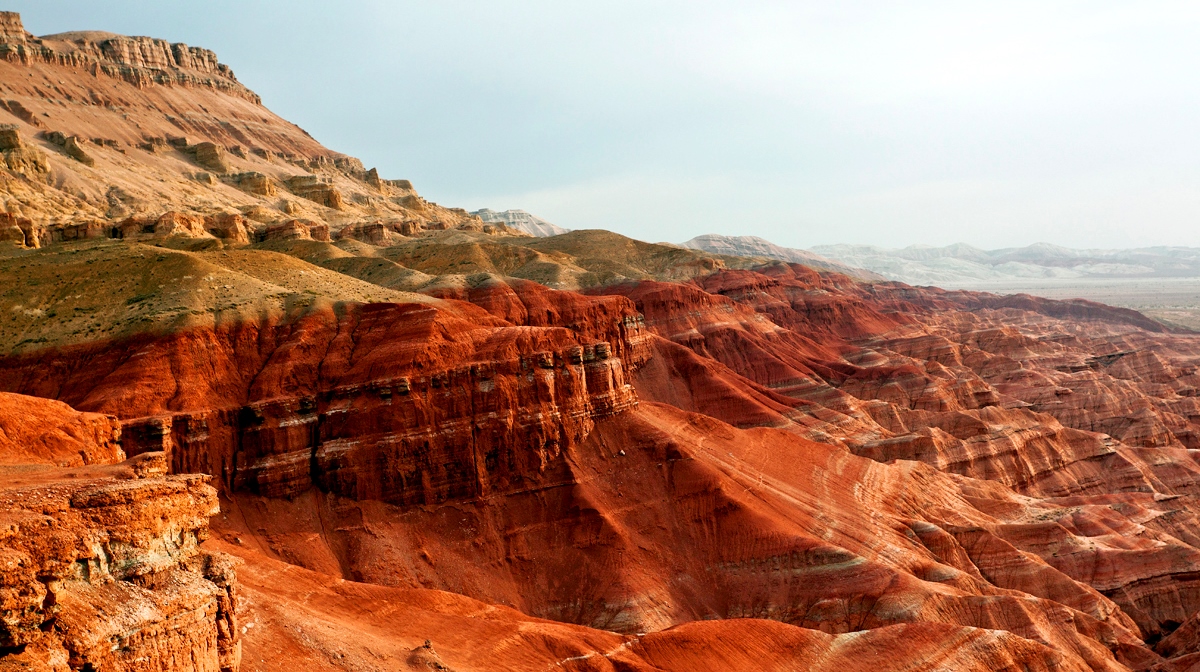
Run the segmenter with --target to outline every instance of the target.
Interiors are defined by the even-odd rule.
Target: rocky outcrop
[[[324,242],[330,242],[329,228],[327,224],[293,219],[280,223],[269,225],[258,230],[255,234],[255,240],[261,242],[275,240],[312,240]]]
[[[50,235],[44,226],[36,224],[27,218],[15,216],[11,213],[0,213],[0,242],[8,242],[28,248],[37,248],[51,242]]]
[[[3,12],[4,29],[0,37],[0,58],[25,63],[37,61],[72,67],[95,74],[102,73],[140,87],[154,84],[216,89],[258,103],[260,98],[238,82],[229,68],[217,62],[215,54],[208,50],[146,37],[130,37],[98,32],[72,32],[38,38],[26,32],[17,13]]]
[[[62,402],[8,393],[0,393],[0,464],[47,464],[64,467],[114,463],[126,458],[120,446],[120,424],[114,416],[78,412]]]
[[[225,149],[211,142],[202,142],[195,145],[190,146],[186,149],[198,166],[219,174],[229,173],[231,169],[225,157]]]
[[[545,237],[559,235],[569,232],[569,230],[555,225],[522,210],[509,210],[498,212],[485,208],[469,213],[488,223],[500,223],[512,229],[537,237]]]
[[[96,474],[48,485],[26,486],[17,481],[0,491],[0,518],[4,524],[0,552],[6,570],[0,575],[0,590],[5,597],[0,605],[0,664],[58,669],[237,670],[240,658],[236,619],[236,579],[231,559],[197,548],[217,507],[215,491],[203,483],[203,477],[154,475],[144,471],[145,476]],[[144,455],[129,471],[155,458]]]
[[[95,159],[84,150],[78,137],[71,135],[66,135],[58,131],[51,131],[49,132],[43,132],[40,136],[45,140],[61,148],[64,153],[71,158],[87,166],[95,166]]]
[[[218,510],[216,492],[201,475],[166,475],[167,465],[163,453],[148,453],[126,461],[117,443],[119,429],[113,418],[80,413],[58,402],[0,393],[0,573],[0,669],[76,670],[80,669],[161,670],[232,672],[238,669],[240,656],[235,565],[230,557],[200,549],[199,544],[207,535],[210,516]]]
[[[38,149],[27,144],[21,137],[19,128],[12,125],[0,126],[0,149],[3,153],[6,168],[13,172],[34,179],[44,178],[49,172],[49,164],[46,155]]]
[[[344,203],[341,192],[334,187],[331,180],[317,175],[299,175],[286,180],[287,187],[293,194],[332,209],[342,209]]]
[[[248,244],[250,239],[250,229],[245,218],[239,213],[222,213],[222,214],[210,216],[205,219],[205,230],[215,237],[234,244]]]
[[[419,222],[410,221],[379,221],[357,222],[348,224],[336,232],[337,239],[352,239],[374,245],[387,247],[394,244],[406,237],[416,235],[421,229]]]
[[[172,236],[199,237],[209,235],[205,227],[205,222],[203,218],[176,212],[167,212],[160,216],[154,223],[153,233],[155,237],[168,237]]]
[[[150,348],[129,360],[107,347],[89,348],[68,356],[93,362],[91,367],[60,369],[69,378],[46,384],[93,390],[71,398],[84,408],[111,408],[127,420],[123,444],[128,453],[167,449],[177,471],[201,471],[219,476],[228,489],[291,497],[315,486],[349,497],[406,503],[437,502],[520,488],[523,480],[587,436],[596,419],[622,411],[636,403],[622,355],[634,362],[640,357],[636,326],[626,322],[627,304],[594,299],[609,320],[576,337],[563,328],[508,328],[478,309],[470,313],[472,321],[421,305],[363,305],[341,315],[320,313],[291,324],[243,325],[225,333],[189,333],[129,346]],[[158,363],[191,361],[202,350],[221,359],[214,371],[195,370],[196,380],[168,382],[174,375]],[[135,392],[153,378],[191,391],[177,399]],[[144,383],[125,388],[119,379]]]
[[[257,172],[250,172],[235,174],[227,178],[239,188],[251,194],[269,197],[275,196],[277,192],[274,180],[265,174]]]

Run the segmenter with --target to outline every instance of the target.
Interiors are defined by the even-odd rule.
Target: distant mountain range
[[[681,247],[725,255],[748,257],[761,257],[806,265],[814,268],[839,272],[864,280],[875,280],[888,279],[876,273],[833,260],[827,258],[816,253],[801,249],[782,247],[762,238],[754,236],[727,236],[715,234],[706,234],[681,243]]]
[[[962,243],[943,247],[914,246],[898,249],[859,245],[836,245],[813,247],[813,252],[845,264],[870,270],[887,278],[911,284],[949,286],[1009,282],[1015,280],[1066,280],[1092,278],[1116,279],[1200,277],[1200,248],[1156,247],[1120,250],[1073,249],[1042,243],[1016,248],[984,250]]]
[[[997,285],[1035,281],[1064,281],[1090,279],[1200,278],[1200,248],[1176,247],[1154,247],[1118,250],[1068,248],[1046,243],[1038,243],[1023,247],[986,250],[962,243],[939,247],[916,245],[898,249],[864,245],[838,244],[802,249],[785,247],[756,236],[733,236],[706,233],[677,246],[722,255],[774,259],[842,273],[864,280],[895,280],[914,285],[931,285],[949,288]],[[489,223],[503,223],[516,230],[538,237],[561,235],[570,231],[522,210],[495,211],[487,208],[470,213]]]
[[[570,230],[553,224],[522,210],[509,210],[498,212],[485,208],[469,213],[478,216],[485,222],[492,223],[502,223],[512,228],[529,234],[536,237],[546,237],[558,235],[569,232]]]

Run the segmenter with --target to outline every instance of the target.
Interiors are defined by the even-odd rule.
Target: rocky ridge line
[[[218,62],[215,53],[209,50],[147,37],[133,37],[94,32],[77,32],[37,37],[25,31],[18,12],[0,12],[0,59],[28,63],[36,60],[84,70],[94,75],[101,74],[122,80],[139,88],[151,85],[170,85],[211,88],[261,104],[261,98],[238,82],[231,68]]]

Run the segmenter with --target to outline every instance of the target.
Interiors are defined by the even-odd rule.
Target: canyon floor
[[[271,113],[206,49],[95,32],[35,38],[9,13],[0,14],[0,281],[0,670],[611,670],[1192,670],[1200,659],[1200,335],[1128,308],[1080,299],[917,287],[778,260],[645,243],[602,230],[538,237],[423,199],[408,180],[386,179]]]

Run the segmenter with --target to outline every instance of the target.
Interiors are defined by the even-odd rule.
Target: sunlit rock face
[[[200,547],[208,532],[210,516],[218,511],[217,493],[202,475],[168,475],[163,453],[149,453],[127,460],[113,441],[121,437],[115,418],[77,412],[63,403],[5,393],[0,398],[0,484],[0,554],[5,570],[0,575],[0,665],[5,669],[237,670],[240,659],[235,561],[229,556]],[[33,421],[48,431],[36,441],[26,441],[23,432]]]

